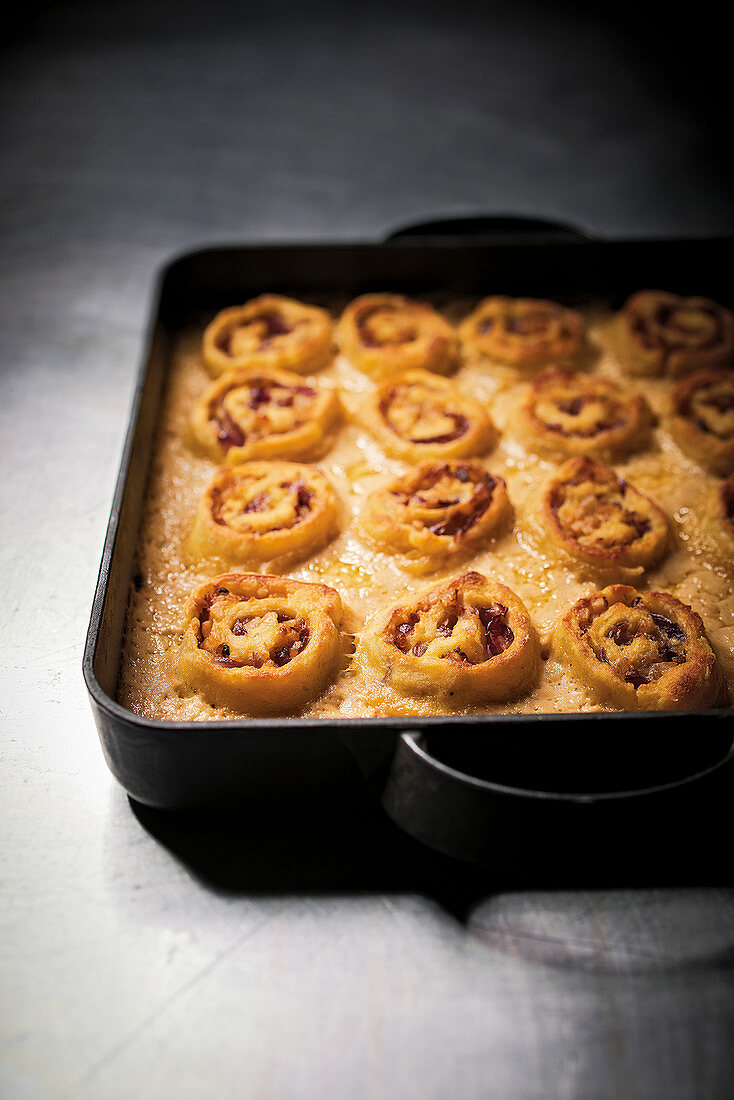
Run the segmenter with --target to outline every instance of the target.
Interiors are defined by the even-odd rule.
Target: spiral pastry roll
[[[496,444],[497,431],[487,413],[452,382],[420,369],[413,369],[380,384],[358,413],[358,417],[390,456],[410,462],[417,462],[427,457],[446,459],[474,456],[486,452]]]
[[[373,378],[382,379],[408,369],[419,367],[441,374],[449,373],[456,366],[458,358],[458,339],[452,326],[429,305],[392,294],[368,294],[355,299],[345,310],[337,325],[337,340],[341,351],[355,366]]]
[[[711,538],[716,549],[720,551],[723,559],[730,567],[734,567],[734,474],[709,493],[702,514],[702,520],[705,533]]]
[[[595,690],[602,699],[622,709],[637,710],[698,709],[726,703],[728,693],[723,676],[706,636],[699,614],[669,594],[660,592],[640,593],[630,586],[613,585],[580,600],[559,620],[554,634],[553,649],[580,679]]]
[[[271,714],[297,711],[324,689],[336,672],[342,653],[341,635],[342,607],[337,591],[322,585],[295,581],[278,576],[234,573],[212,579],[193,593],[176,659],[177,676],[185,687],[196,690],[211,705],[249,714]]]
[[[254,459],[282,458],[307,459],[314,457],[325,448],[329,431],[338,415],[338,403],[335,393],[292,373],[276,369],[242,368],[224,374],[207,389],[195,407],[190,426],[189,440],[216,462],[238,463]]]
[[[479,546],[494,534],[511,513],[505,482],[476,462],[456,460],[442,463],[430,460],[417,465],[384,489],[378,491],[370,497],[362,519],[364,529],[374,542],[387,552],[405,555],[405,567],[421,572],[445,558]]]
[[[734,471],[734,372],[726,370],[708,370],[694,373],[678,382],[672,392],[671,399],[673,414],[669,427],[675,440],[686,453],[715,473],[725,476]]]
[[[605,379],[552,367],[543,372],[531,385],[529,394],[516,415],[516,430],[520,439],[527,440],[529,449],[553,455],[589,455],[608,457],[640,449],[648,442],[653,420],[652,413],[643,395],[626,395],[613,383]]]
[[[294,560],[313,552],[328,541],[336,527],[336,502],[334,494],[323,474],[316,467],[279,461],[246,463],[236,467],[224,466],[217,470],[202,496],[193,528],[187,541],[187,552],[196,560],[216,560],[231,566],[252,564],[287,557]]]
[[[697,297],[685,298],[659,291],[640,291],[633,295],[624,306],[619,319],[619,351],[628,372],[639,375],[668,375],[677,377],[699,369],[731,365],[734,361],[734,315],[727,309],[708,299]]]
[[[623,479],[610,467],[595,459],[579,456],[569,460],[558,469],[540,493],[538,519],[543,541],[551,549],[559,551],[575,570],[582,573],[610,573],[630,579],[658,562],[666,552],[669,536],[669,524],[664,514],[654,502]]]
[[[268,369],[272,368],[289,369],[302,374],[309,374],[327,365],[333,356],[332,322],[326,310],[277,295],[267,294],[251,300],[244,305],[223,310],[213,319],[204,332],[203,343],[203,356],[210,370],[217,375],[234,368],[252,366]]]
[[[534,367],[558,360],[567,360],[577,355],[585,342],[585,328],[582,316],[575,311],[545,300],[493,296],[483,300],[459,327],[459,334],[466,352],[518,367]]]
[[[383,683],[404,695],[436,698],[457,706],[505,701],[528,690],[538,675],[540,656],[537,634],[524,605],[511,589],[476,572],[466,573],[406,599],[401,604],[378,613],[365,629],[361,641],[361,659]]]

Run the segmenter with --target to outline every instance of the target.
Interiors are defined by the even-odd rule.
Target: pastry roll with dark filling
[[[579,600],[559,621],[554,632],[553,651],[583,683],[594,689],[600,699],[621,709],[636,710],[700,709],[726,704],[728,696],[725,680],[704,631],[699,614],[666,592],[640,592],[629,586],[613,585]]]
[[[530,450],[557,456],[588,455],[604,458],[639,450],[647,445],[654,419],[651,409],[643,396],[626,393],[610,380],[551,367],[531,383],[528,395],[516,413],[514,425],[516,435]]]
[[[504,479],[491,473],[478,463],[465,460],[442,462],[428,460],[416,466],[370,497],[362,517],[363,529],[378,546],[390,553],[403,555],[405,567],[417,573],[436,568],[442,560],[477,548],[491,538],[512,514]]]
[[[336,529],[336,501],[334,493],[325,477],[316,467],[280,461],[271,461],[219,467],[201,497],[193,528],[186,542],[187,554],[194,559],[220,562],[227,566],[244,566],[281,559],[297,560],[315,551],[327,542]]]
[[[235,573],[218,576],[194,591],[174,660],[175,672],[184,690],[196,690],[210,705],[248,714],[277,714],[295,712],[321,693],[336,673],[342,654],[342,604],[336,591],[323,585],[300,582],[277,576]]]
[[[358,657],[372,676],[403,695],[434,698],[457,707],[509,700],[527,691],[536,680],[540,665],[540,651],[536,630],[521,600],[511,589],[476,572],[468,572],[415,595],[407,596],[401,603],[377,613],[363,630]]]
[[[581,314],[547,300],[494,296],[484,299],[462,323],[458,330],[466,353],[488,358],[517,367],[536,367],[553,362],[566,361],[576,356],[585,344],[585,328]]]
[[[330,432],[340,412],[336,394],[315,381],[279,369],[241,368],[224,374],[207,389],[195,406],[190,426],[189,441],[216,462],[238,463],[254,459],[280,458],[306,460],[316,457],[327,449]]]
[[[725,564],[730,567],[734,567],[734,474],[709,493],[701,516],[706,536],[710,538],[714,546],[720,553]]]
[[[670,531],[667,517],[654,502],[621,477],[609,466],[595,459],[579,456],[570,459],[559,468],[542,489],[534,518],[543,548],[555,552],[580,575],[606,575],[606,579],[633,579],[661,560],[667,549]]]
[[[687,454],[715,473],[724,476],[734,472],[734,372],[726,370],[707,370],[694,373],[681,380],[673,389],[671,397],[673,415],[669,427],[674,439]]]
[[[458,338],[452,326],[431,306],[395,294],[365,294],[348,305],[338,323],[336,332],[339,348],[354,366],[376,379],[383,379],[405,370],[418,367],[441,374],[451,372],[458,363]]]
[[[726,308],[701,296],[686,298],[660,291],[640,291],[631,296],[618,317],[618,351],[623,364],[630,373],[638,375],[668,375],[675,378],[700,369],[734,364],[734,315]]]
[[[489,416],[477,402],[464,393],[452,382],[424,370],[414,369],[382,382],[373,394],[368,397],[356,415],[390,456],[415,463],[427,457],[445,459],[467,457],[482,454],[494,447],[497,440],[497,432]]]
[[[249,301],[245,305],[228,308],[218,313],[205,330],[203,340],[203,356],[207,365],[214,374],[241,367],[281,368],[307,375],[324,367],[333,359],[332,322],[326,310],[275,294],[266,294]]]

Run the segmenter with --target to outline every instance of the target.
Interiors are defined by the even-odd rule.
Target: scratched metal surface
[[[132,809],[103,764],[80,675],[81,651],[154,274],[169,255],[211,241],[376,238],[388,227],[425,216],[493,210],[561,217],[616,236],[733,233],[727,174],[700,99],[673,94],[641,43],[583,14],[554,17],[523,3],[510,11],[481,5],[362,10],[358,15],[255,11],[214,4],[41,4],[6,45],[3,60],[0,434],[3,584],[0,807],[3,894],[0,912],[1,1096],[11,1098],[319,1097],[718,1097],[732,1094],[734,899],[728,867],[644,874],[633,883],[595,873],[548,886],[519,868],[503,879],[449,863],[402,839],[368,803],[307,811],[299,817],[201,819]]]

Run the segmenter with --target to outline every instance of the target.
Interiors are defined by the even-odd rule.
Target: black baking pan
[[[723,274],[734,263],[734,239],[600,241],[567,227],[532,220],[479,217],[407,227],[383,243],[211,247],[174,259],[159,277],[93,605],[84,656],[84,674],[103,749],[111,771],[134,800],[153,807],[258,806],[348,794],[366,782],[396,822],[416,838],[449,854],[491,863],[499,838],[556,844],[584,836],[606,841],[632,829],[637,843],[688,822],[701,822],[731,795],[734,753],[732,711],[571,715],[501,715],[446,718],[308,719],[295,718],[205,722],[168,722],[145,719],[119,706],[116,695],[129,593],[135,572],[136,546],[173,336],[194,316],[215,311],[268,290],[297,296],[354,295],[371,290],[482,296],[494,292],[579,302],[602,294],[618,305],[637,288],[660,287],[684,294],[703,294],[732,306],[732,290]]]

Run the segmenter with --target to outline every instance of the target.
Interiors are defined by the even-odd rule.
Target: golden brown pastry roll
[[[673,415],[668,426],[674,439],[686,453],[715,473],[725,476],[734,471],[734,372],[726,370],[705,370],[690,375],[678,382],[673,389],[671,397]]]
[[[641,449],[648,444],[654,417],[644,397],[624,392],[614,383],[605,379],[551,367],[537,377],[531,385],[527,396],[515,416],[515,434],[530,450],[557,456],[586,455],[609,457]]]
[[[402,694],[412,696],[431,696],[458,707],[508,700],[528,690],[537,677],[540,664],[539,642],[532,622],[521,600],[511,589],[476,572],[468,572],[413,595],[408,596],[398,605],[379,612],[366,626],[361,637],[359,660],[383,683]]]
[[[392,294],[366,294],[355,299],[345,310],[337,325],[337,340],[340,349],[353,365],[376,379],[382,379],[408,369],[420,367],[443,375],[456,368],[458,357],[458,339],[453,328],[438,312],[427,304]]]
[[[405,556],[405,567],[417,572],[436,567],[443,559],[478,547],[492,537],[512,513],[504,480],[488,471],[480,463],[463,460],[440,462],[429,460],[416,466],[370,497],[362,517],[363,528],[377,545],[388,552]]]
[[[314,466],[277,461],[219,467],[202,495],[193,528],[186,542],[187,553],[195,560],[219,561],[228,566],[245,566],[278,559],[297,560],[323,546],[334,533],[336,526],[336,501],[334,493],[323,474]]]
[[[556,552],[581,575],[612,574],[620,578],[631,579],[658,562],[665,553],[669,538],[669,525],[665,515],[656,504],[604,463],[584,456],[578,456],[570,459],[557,470],[542,489],[535,518],[544,547]]]
[[[734,364],[734,315],[727,309],[708,299],[699,297],[686,298],[660,291],[640,291],[631,296],[621,311],[618,328],[619,336],[618,349],[624,365],[630,373],[640,375],[667,375],[677,377],[700,369]]]
[[[254,459],[286,458],[307,460],[326,450],[330,431],[338,415],[339,407],[335,393],[316,382],[279,369],[241,368],[224,374],[207,389],[195,406],[190,426],[189,441],[216,462],[238,463]]]
[[[452,382],[424,370],[414,369],[382,382],[373,394],[366,398],[356,415],[390,456],[415,463],[427,457],[447,459],[473,456],[484,453],[496,445],[497,431],[485,410]]]
[[[184,688],[195,690],[211,705],[249,714],[274,714],[296,712],[325,688],[336,672],[343,651],[341,635],[342,607],[337,591],[323,585],[300,582],[277,576],[234,573],[215,577],[193,593],[175,659],[175,671]]]
[[[557,623],[553,640],[553,651],[583,683],[595,690],[601,699],[622,709],[635,710],[697,709],[726,704],[728,694],[724,678],[704,631],[704,626],[698,614],[668,593],[654,592],[640,593],[630,586],[614,585],[579,600]]]
[[[713,489],[708,495],[701,516],[703,526],[706,536],[711,539],[714,548],[719,551],[725,563],[734,568],[734,474]]]
[[[484,299],[462,323],[458,331],[467,354],[482,356],[518,367],[534,367],[552,362],[568,360],[578,354],[585,342],[585,327],[581,315],[575,311],[546,300],[495,296]]]
[[[275,294],[265,294],[249,301],[245,305],[228,308],[218,313],[205,330],[203,340],[203,356],[210,370],[217,375],[237,367],[251,367],[288,369],[303,374],[312,373],[327,365],[333,357],[332,322],[326,310]]]

